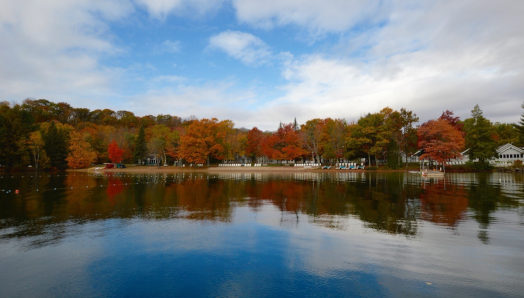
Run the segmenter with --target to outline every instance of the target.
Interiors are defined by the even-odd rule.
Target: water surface
[[[524,180],[521,174],[447,174],[446,179],[423,179],[417,175],[400,173],[364,173],[344,172],[335,174],[319,173],[272,174],[254,173],[201,174],[197,173],[157,174],[94,174],[80,173],[1,175],[0,183],[0,297],[7,297],[123,297],[161,296],[200,297],[355,297],[453,296],[458,297],[515,297],[524,293]]]

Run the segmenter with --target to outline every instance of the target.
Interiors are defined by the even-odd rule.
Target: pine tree
[[[466,148],[469,148],[468,154],[471,161],[478,158],[480,163],[485,163],[491,158],[496,156],[497,152],[496,153],[497,146],[495,141],[492,136],[493,131],[491,122],[487,119],[483,117],[483,112],[477,104],[472,111],[472,118],[466,119],[465,124],[467,128],[466,141]]]
[[[51,124],[47,132],[44,137],[45,146],[45,150],[50,160],[50,165],[53,167],[59,167],[65,165],[65,160],[67,156],[68,152],[68,148],[66,132],[58,129],[56,126],[55,122],[51,122]]]
[[[7,104],[0,103],[0,164],[10,167],[15,166],[22,166],[24,165],[22,161],[25,153],[22,149],[24,140],[33,129],[34,120],[31,114],[21,109],[19,105],[16,105],[12,108]]]
[[[135,143],[133,158],[136,160],[141,162],[144,156],[146,155],[147,151],[147,144],[146,144],[144,127],[145,126],[141,125]]]

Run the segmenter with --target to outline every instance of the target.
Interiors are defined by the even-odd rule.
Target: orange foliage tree
[[[432,159],[444,164],[450,159],[460,158],[462,157],[461,152],[464,147],[465,141],[462,133],[453,126],[447,121],[443,119],[436,120],[430,120],[419,127],[417,134],[419,139],[418,144],[419,148],[423,149],[424,153],[418,158],[421,160],[427,158]]]
[[[247,144],[246,153],[254,158],[256,158],[262,155],[263,155],[261,146],[262,140],[264,136],[263,132],[261,131],[256,127],[255,127],[249,131],[247,137]]]
[[[124,155],[125,150],[120,148],[119,147],[115,140],[114,140],[109,144],[108,151],[109,157],[113,163],[118,163],[122,161],[123,153]]]
[[[297,158],[307,153],[302,149],[300,139],[298,133],[294,130],[293,124],[289,124],[283,125],[277,130],[277,132],[271,135],[265,136],[262,140],[261,148],[264,155],[268,156],[268,158],[278,160],[292,160]]]
[[[231,132],[233,124],[230,120],[226,120],[219,122],[217,118],[210,119],[194,120],[189,126],[188,124],[185,134],[181,138],[181,143],[179,153],[180,157],[192,163],[209,163],[209,158],[212,157],[219,159],[224,159],[225,149],[224,143],[227,134]]]
[[[69,153],[66,159],[69,167],[74,169],[81,168],[85,168],[89,166],[95,160],[97,156],[95,151],[91,147],[89,143],[84,140],[84,137],[82,133],[72,131],[70,134],[70,140]]]

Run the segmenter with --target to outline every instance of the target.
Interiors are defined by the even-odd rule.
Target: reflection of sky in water
[[[2,214],[0,234],[0,297],[27,296],[102,296],[107,297],[136,296],[217,296],[221,297],[250,296],[276,297],[299,296],[339,297],[346,296],[398,297],[415,296],[517,296],[524,291],[521,281],[524,277],[522,208],[504,193],[522,194],[521,182],[513,180],[510,191],[501,187],[475,190],[479,178],[473,175],[453,176],[454,181],[443,194],[438,184],[421,185],[418,176],[413,184],[417,190],[426,189],[423,193],[393,185],[388,186],[384,180],[359,177],[349,183],[360,183],[356,190],[346,185],[337,196],[337,181],[347,181],[346,177],[314,179],[315,189],[309,183],[267,185],[274,193],[267,194],[261,189],[235,182],[208,184],[237,198],[231,201],[219,196],[211,200],[192,201],[182,195],[208,195],[207,190],[186,189],[182,183],[170,190],[167,186],[147,185],[145,189],[128,187],[108,192],[105,187],[99,192],[106,200],[69,190],[70,194],[61,198],[69,209],[66,217],[63,204],[39,205],[33,201],[53,199],[27,197],[26,201],[13,201],[7,205],[18,213],[15,217]],[[466,199],[465,214],[456,219],[456,207],[448,201],[456,194]],[[285,201],[288,186],[304,196],[297,202]],[[254,198],[245,197],[245,192],[269,197],[253,207]],[[102,177],[97,180],[86,180],[92,188],[109,181]],[[470,195],[476,191],[490,195],[476,202]],[[414,217],[415,230],[402,228]],[[489,185],[496,183],[498,176],[494,175],[485,180]],[[448,216],[445,209],[450,207],[452,220],[441,218]],[[487,232],[487,240],[482,242],[479,233]],[[318,180],[329,188],[318,187]],[[154,200],[160,195],[165,196],[163,200]],[[163,205],[168,197],[174,200]],[[353,199],[357,193],[363,198]],[[25,209],[16,204],[27,204]],[[406,193],[397,199],[397,193]],[[39,213],[42,208],[51,211]],[[16,223],[16,217],[24,218]]]

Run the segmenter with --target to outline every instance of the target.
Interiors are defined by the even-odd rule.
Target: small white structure
[[[469,156],[468,154],[469,148],[460,153],[462,157],[463,158],[458,159],[460,158],[455,159],[451,159],[447,164],[452,165],[462,165],[469,161]],[[476,159],[475,161],[477,161]]]

